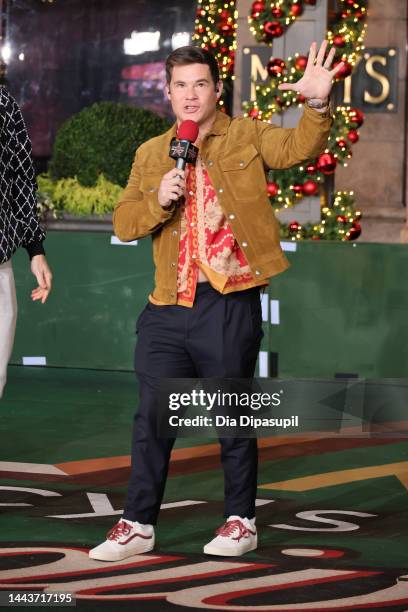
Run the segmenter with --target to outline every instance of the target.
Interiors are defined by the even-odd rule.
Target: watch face
[[[328,100],[324,101],[320,101],[311,99],[312,100],[308,100],[307,103],[311,108],[316,108],[320,109],[326,107],[328,104]]]

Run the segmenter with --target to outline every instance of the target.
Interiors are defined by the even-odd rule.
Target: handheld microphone
[[[199,149],[192,144],[197,139],[199,131],[199,126],[194,120],[186,120],[181,123],[177,131],[177,138],[172,139],[170,146],[169,156],[176,160],[176,168],[179,169],[184,170],[186,163],[195,164]]]

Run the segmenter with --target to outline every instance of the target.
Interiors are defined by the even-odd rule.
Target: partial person
[[[7,367],[13,346],[17,314],[17,303],[11,257],[19,247],[24,247],[28,253],[31,270],[35,277],[38,285],[31,293],[31,300],[45,302],[51,289],[52,274],[46,260],[43,245],[45,233],[39,222],[37,211],[35,172],[33,166],[31,144],[19,106],[4,86],[0,86],[0,398],[2,397],[7,375]]]

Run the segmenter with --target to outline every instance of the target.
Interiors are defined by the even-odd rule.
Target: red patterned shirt
[[[212,286],[222,294],[268,284],[265,280],[255,281],[243,252],[235,238],[218,201],[216,193],[202,159],[199,155],[195,166],[186,164],[186,194],[185,201],[181,207],[181,223],[179,249],[177,283],[177,304],[189,307],[193,306],[200,268]],[[150,296],[152,302],[159,305],[163,303]]]

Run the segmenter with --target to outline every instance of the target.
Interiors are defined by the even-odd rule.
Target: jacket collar
[[[231,117],[225,113],[221,111],[217,110],[215,119],[207,135],[222,135],[226,133],[228,128],[231,121]],[[177,130],[177,122],[175,122],[172,127],[168,130],[167,134],[168,138],[168,143],[170,144],[171,139],[176,136]]]

